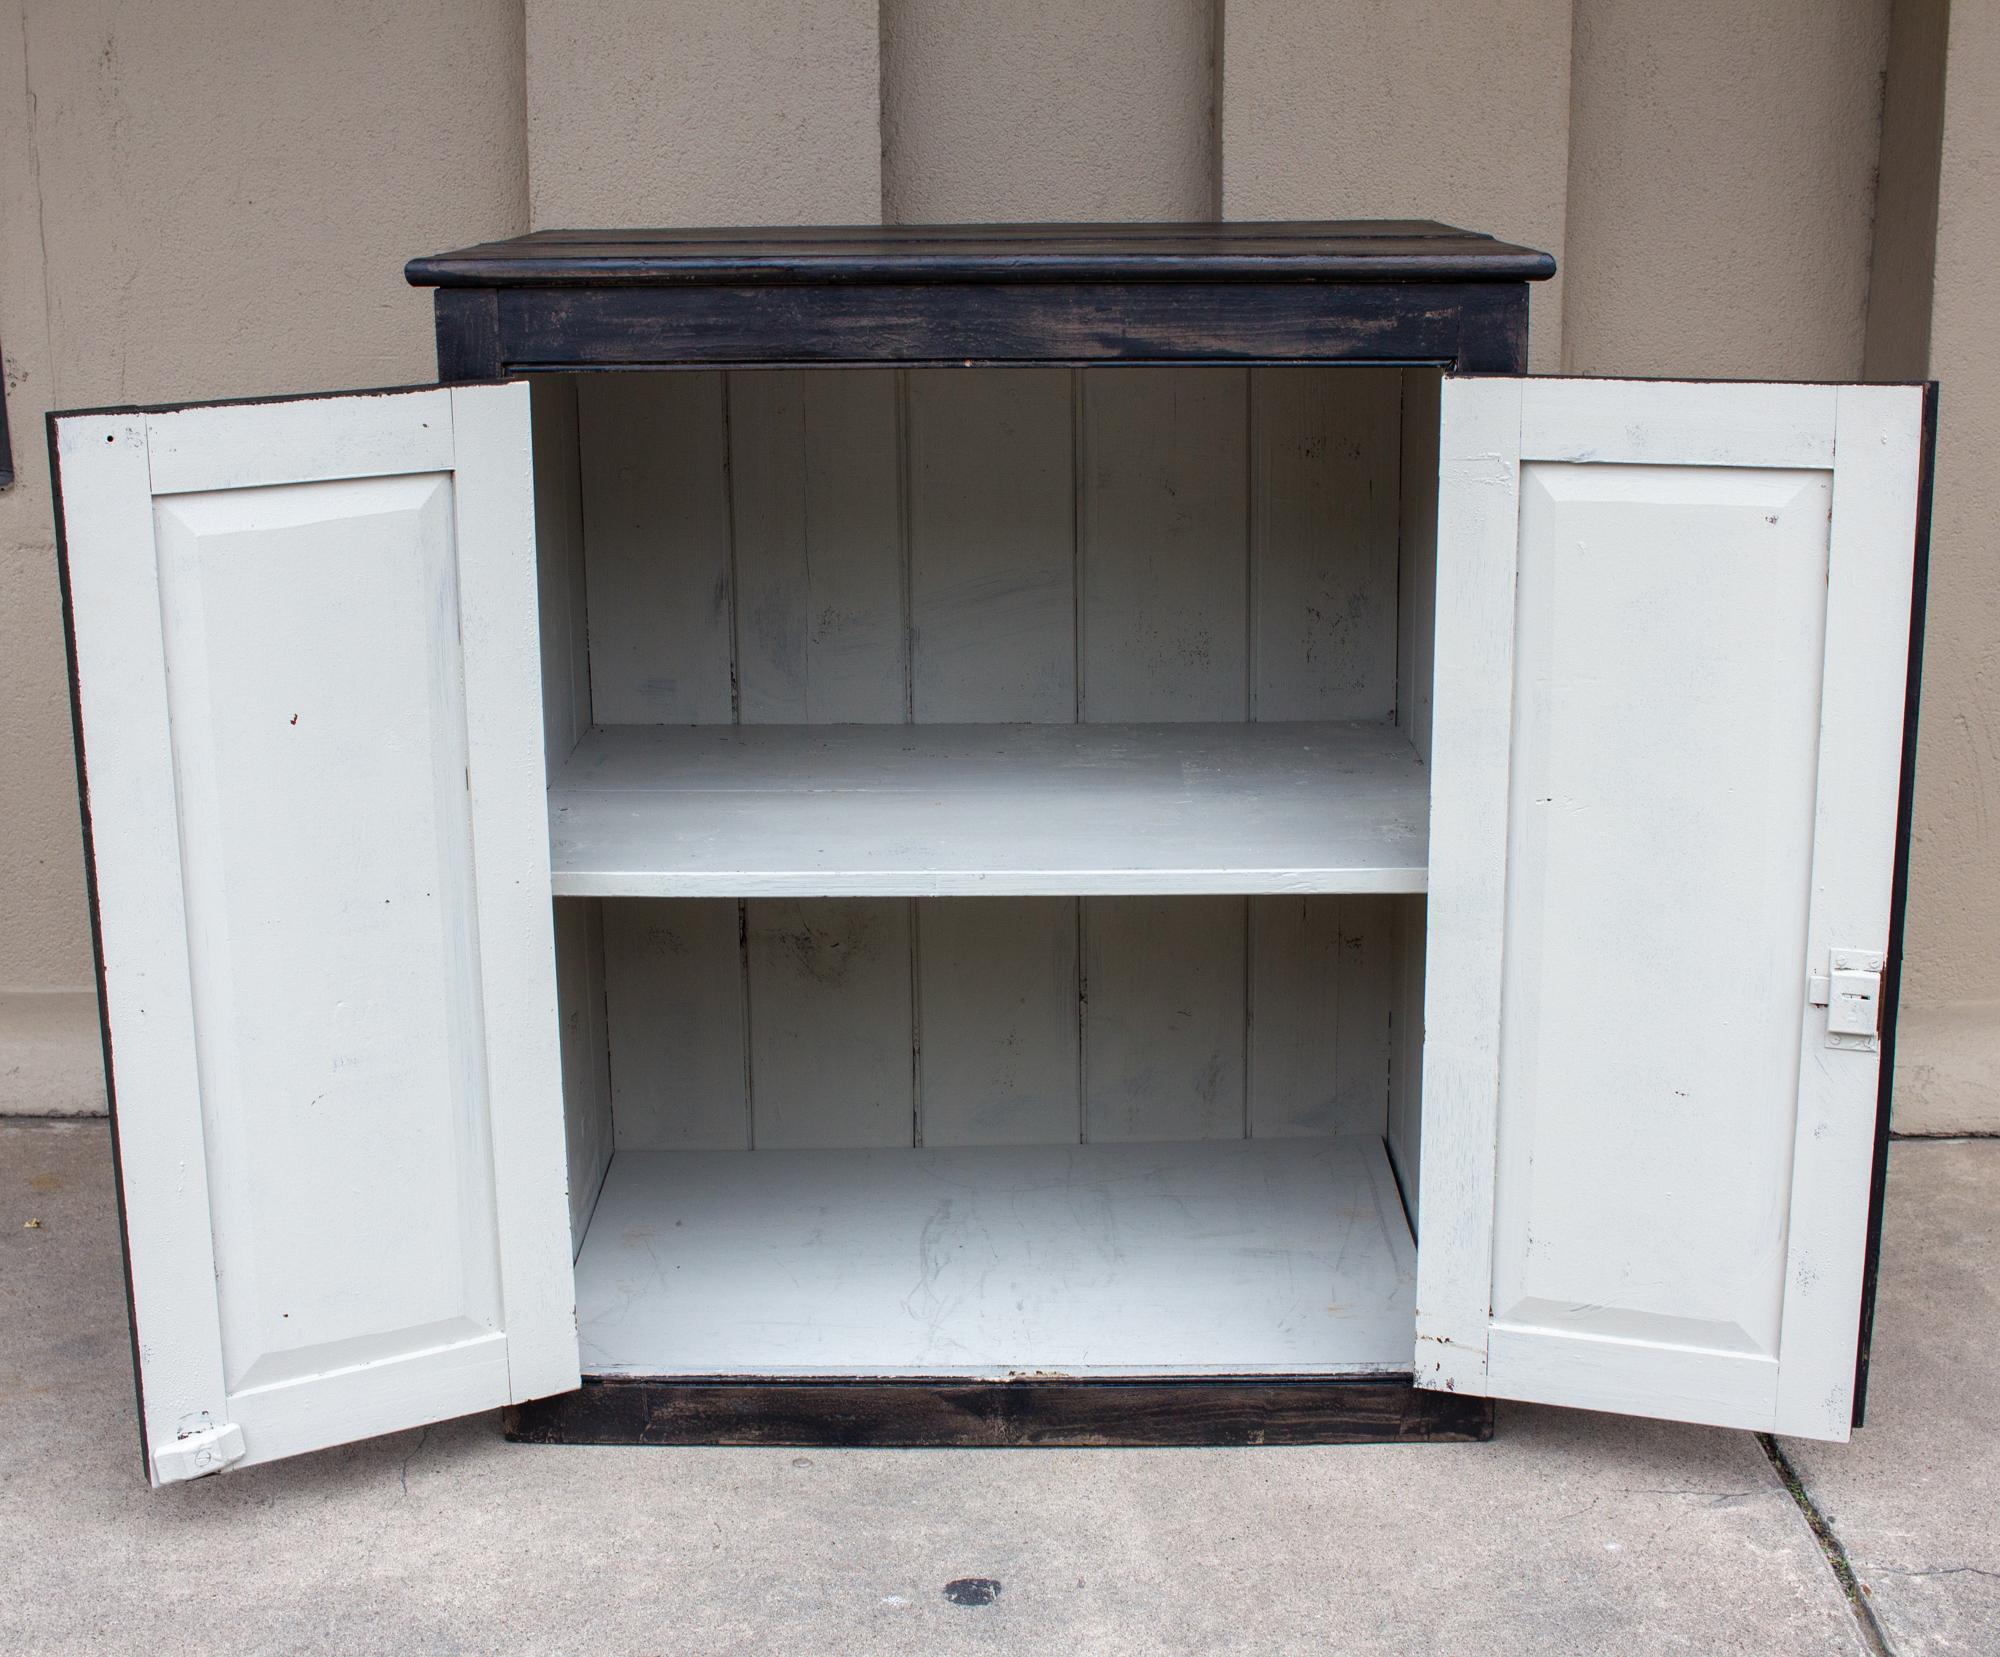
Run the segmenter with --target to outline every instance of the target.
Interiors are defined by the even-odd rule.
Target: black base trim
[[[1200,1446],[1485,1441],[1493,1435],[1491,1400],[1417,1389],[1410,1377],[1144,1380],[876,1381],[762,1381],[613,1377],[587,1378],[575,1392],[508,1407],[503,1416],[505,1435],[515,1442],[640,1445],[731,1445],[825,1447]]]

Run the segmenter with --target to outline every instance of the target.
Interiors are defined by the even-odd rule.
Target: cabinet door
[[[157,1484],[571,1388],[578,1376],[567,1218],[539,701],[527,387],[523,384],[57,417],[54,427],[73,684],[92,866],[92,895],[148,1475]]]
[[[1846,1438],[1851,1422],[1881,1068],[1875,1026],[1890,945],[1924,413],[1922,388],[1501,379],[1447,380],[1442,410],[1416,1369],[1423,1386],[1827,1438]]]

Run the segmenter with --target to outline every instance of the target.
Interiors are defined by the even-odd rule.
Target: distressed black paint
[[[1282,225],[908,227],[869,230],[546,232],[410,262],[410,281],[435,286],[439,374],[446,381],[494,378],[522,370],[822,364],[1285,362],[1438,362],[1464,372],[1519,372],[1526,364],[1528,282],[1554,274],[1550,256],[1443,225],[1367,222]]]
[[[1491,1401],[1418,1389],[1405,1377],[1345,1379],[1296,1378],[1103,1381],[741,1381],[635,1377],[587,1378],[578,1391],[507,1408],[504,1430],[515,1441],[601,1444],[921,1447],[1275,1445],[1486,1440],[1492,1433]]]

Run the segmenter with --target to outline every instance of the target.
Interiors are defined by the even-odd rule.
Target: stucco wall
[[[1888,0],[1685,0],[1580,0],[1574,43],[1563,361],[1571,372],[1740,378],[1851,379],[1860,374],[1883,66],[1888,36]]]
[[[1109,0],[1086,6],[1058,0],[885,0],[882,10],[883,218],[898,223],[996,219],[1179,219],[1212,217],[1215,209],[1213,98],[1215,8],[1205,0]]]
[[[1221,80],[1221,208],[1226,218],[1366,217],[1434,218],[1562,253],[1565,243],[1565,179],[1569,155],[1571,3],[1565,0],[1228,0]],[[1540,371],[1560,364],[1563,276],[1538,288],[1531,302],[1531,362]]]
[[[1893,0],[1871,0],[1690,0],[1114,0],[1089,8],[1040,0],[839,0],[809,8],[762,0],[562,6],[551,0],[370,0],[338,8],[292,0],[20,0],[0,29],[0,314],[21,483],[0,496],[0,1105],[91,1103],[88,954],[40,417],[47,407],[420,380],[431,370],[427,299],[400,282],[406,255],[531,224],[1332,215],[1438,216],[1552,248],[1564,275],[1535,296],[1535,366],[1576,371],[1832,377],[1931,370],[1946,384],[1903,1068],[1927,1126],[2000,1124],[2000,1010],[1990,969],[2000,925],[2000,672],[1988,660],[2000,603],[1993,538],[2000,411],[1987,318],[2000,225],[2000,18],[1962,0],[1946,41],[1943,0]],[[78,1054],[59,1086],[45,1055]]]
[[[519,0],[370,0],[336,6],[298,0],[29,0],[0,23],[0,320],[19,481],[0,502],[0,990],[76,991],[92,979],[41,415],[46,408],[419,381],[433,372],[428,298],[402,284],[400,265],[414,251],[523,229],[527,212]],[[0,1010],[0,1096],[52,1108],[96,1102],[94,1018],[86,1005],[14,998]],[[53,1057],[63,1049],[53,1036],[81,1032],[80,1070]]]
[[[693,0],[664,7],[653,0],[598,0],[584,7],[560,0],[525,0],[530,215],[535,227],[873,222],[881,204],[876,0]]]
[[[1952,8],[1946,65],[1929,357],[1931,373],[1940,381],[1940,421],[1908,938],[1905,1040],[1899,1078],[1898,1123],[1925,1131],[2000,1130],[2000,760],[2000,458],[2000,357],[1994,346],[1994,317],[2000,313],[2000,7],[1963,3]]]

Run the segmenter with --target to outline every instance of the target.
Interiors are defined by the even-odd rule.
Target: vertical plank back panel
[[[580,381],[583,519],[590,538],[591,686],[599,722],[878,722],[1390,718],[1409,693],[1411,627],[1397,628],[1401,374],[1396,370],[1228,369],[793,371],[600,377]],[[740,940],[730,905],[612,903],[605,954],[620,1145],[843,1144],[909,1143],[1019,1143],[1071,1138],[1382,1130],[1387,1120],[1396,906],[1355,900],[1085,900],[757,904]],[[856,1046],[865,1080],[829,1091],[824,1039]],[[869,961],[859,991],[829,963]],[[900,946],[902,979],[880,964]],[[645,940],[672,937],[671,961]]]
[[[1076,715],[1074,531],[1071,422],[1072,374],[1059,368],[984,371],[926,370],[909,372],[907,469],[912,651],[912,717],[919,723],[981,721],[1070,722]]]
[[[1395,711],[1398,644],[1397,553],[1401,432],[1401,371],[1371,367],[1335,372],[1262,367],[1250,374],[1251,716],[1263,720],[1388,719]]]
[[[1248,718],[1247,370],[1235,368],[1098,369],[1082,376],[1078,541],[1081,603],[1081,717],[1096,722],[1139,720],[1240,720]]]
[[[1078,930],[1076,901],[1068,898],[1000,899],[927,899],[916,904],[922,1143],[929,1145],[1053,1144],[1076,1141],[1080,1131]]]
[[[918,721],[1070,722],[1077,714],[1072,411],[1074,375],[1066,370],[942,371],[908,375],[908,480],[913,716]],[[1077,905],[1072,901],[994,902],[919,902],[916,962],[923,1136],[926,1144],[1057,1142],[1078,1137]]]
[[[606,903],[604,941],[612,1089],[618,1149],[747,1149],[752,1141],[746,1074],[744,979],[739,932],[740,905],[732,901],[616,899]]]
[[[902,722],[906,711],[905,617],[899,470],[899,400],[897,375],[878,371],[839,373],[785,370],[729,375],[730,477],[736,583],[735,648],[742,723]]]
[[[909,1146],[914,1138],[913,1046],[911,1036],[911,906],[902,900],[749,901],[747,919],[750,1066],[754,1145],[769,1148]]]
[[[584,526],[589,548],[590,659],[594,718],[600,723],[728,723],[734,719],[725,382],[717,372],[585,376],[578,384]]]
[[[1080,717],[1090,720],[1240,720],[1249,717],[1247,369],[1096,370],[1081,376],[1077,550],[1080,607]],[[1083,1021],[1086,1136],[1093,1141],[1242,1136],[1245,1130],[1247,904],[1239,899],[1091,898],[1082,903],[1086,986]]]
[[[1249,1131],[1252,1137],[1306,1137],[1338,1133],[1382,1133],[1385,1128],[1390,1069],[1391,1017],[1397,991],[1394,952],[1401,900],[1389,896],[1259,896],[1250,900]]]
[[[1084,1066],[1088,1139],[1093,1142],[1243,1137],[1245,1129],[1246,975],[1246,900],[1239,897],[1086,899],[1084,932],[1086,1005]]]

